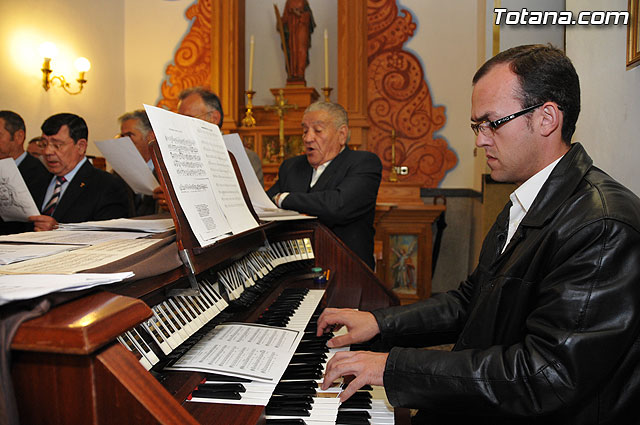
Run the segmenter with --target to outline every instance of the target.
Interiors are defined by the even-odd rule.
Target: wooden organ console
[[[165,371],[164,364],[197,334],[222,321],[255,322],[284,290],[290,288],[317,288],[325,290],[319,306],[348,307],[369,310],[399,304],[398,299],[361,260],[326,228],[315,220],[261,223],[259,227],[227,238],[207,248],[196,247],[179,205],[172,206],[178,240],[175,249],[187,249],[192,263],[192,270],[182,267],[151,277],[107,286],[58,305],[42,316],[23,322],[11,343],[11,373],[21,424],[226,424],[230,425],[269,424],[264,406],[196,402],[187,400],[206,375],[199,372]],[[261,255],[281,256],[281,264],[256,279],[258,283],[235,300],[221,286],[214,288],[222,272],[250,258],[259,265]],[[311,266],[332,270],[327,283],[316,283]],[[199,295],[182,295],[174,290],[190,288],[193,277],[201,284]],[[395,424],[410,423],[407,409],[395,409]],[[150,361],[143,351],[155,348],[158,359]],[[153,339],[153,333],[167,348],[159,350]],[[276,253],[264,254],[267,245]],[[177,340],[166,331],[182,335]],[[163,185],[168,176],[160,174]],[[170,185],[165,185],[174,199]],[[143,335],[145,325],[150,331]]]

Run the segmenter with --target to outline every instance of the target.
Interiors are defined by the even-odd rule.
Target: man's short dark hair
[[[192,94],[198,94],[202,98],[204,102],[207,107],[220,113],[220,121],[216,124],[221,125],[223,122],[224,115],[220,100],[218,96],[210,90],[203,87],[195,87],[193,88],[188,88],[182,91],[179,95],[179,100],[183,100]]]
[[[84,119],[77,115],[69,113],[60,113],[47,118],[44,122],[41,127],[42,132],[46,135],[49,136],[57,134],[60,130],[62,126],[67,125],[69,129],[69,134],[75,143],[81,139],[88,139],[88,130],[87,125]]]
[[[4,119],[4,125],[5,129],[11,136],[13,138],[17,130],[21,130],[26,132],[26,129],[24,121],[21,116],[16,113],[12,111],[6,110],[2,110],[0,113],[0,119]]]
[[[505,63],[509,64],[510,70],[517,75],[520,83],[520,100],[522,109],[544,102],[551,101],[556,103],[563,113],[564,117],[562,129],[562,138],[565,143],[570,144],[576,125],[580,110],[580,89],[578,75],[572,63],[562,50],[556,48],[550,45],[525,45],[516,47],[503,51],[487,61],[475,74],[473,80],[474,85],[496,65]]]

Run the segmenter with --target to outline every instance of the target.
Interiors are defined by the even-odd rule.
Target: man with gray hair
[[[179,96],[178,113],[204,120],[216,125],[221,128],[222,126],[224,115],[219,97],[214,93],[207,89],[200,87],[196,87],[183,90]],[[245,147],[245,151],[250,161],[256,175],[261,184],[264,185],[264,178],[261,160],[257,153]]]
[[[139,109],[124,114],[118,118],[120,125],[120,137],[129,137],[147,165],[155,175],[154,165],[151,158],[151,152],[149,142],[156,139],[145,109]],[[136,193],[131,189],[129,190],[130,212],[131,217],[143,216],[157,213],[166,203],[163,190],[160,186],[154,189],[153,196]]]
[[[373,254],[375,230],[373,224],[377,194],[381,178],[382,165],[380,159],[373,153],[365,151],[353,151],[347,145],[349,134],[347,113],[341,105],[327,102],[316,102],[307,107],[302,120],[304,154],[284,161],[279,168],[278,179],[267,193],[279,207],[315,216],[332,231],[372,269],[375,265]]]

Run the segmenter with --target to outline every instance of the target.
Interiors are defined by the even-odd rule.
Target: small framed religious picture
[[[420,266],[418,259],[418,234],[394,234],[389,237],[390,255],[390,282],[392,282],[392,290],[399,294],[413,296],[418,296],[418,281],[417,277]]]
[[[431,290],[431,240],[430,225],[424,224],[420,225],[404,223],[395,223],[391,222],[377,227],[376,238],[380,238],[383,243],[383,260],[377,263],[377,274],[387,287],[395,293],[401,304],[409,304],[429,297]]]
[[[627,31],[628,31],[627,44],[627,67],[634,67],[640,65],[640,21],[639,4],[640,0],[628,0],[629,21]]]

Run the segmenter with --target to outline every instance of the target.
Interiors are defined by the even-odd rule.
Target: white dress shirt
[[[553,170],[562,157],[560,157],[526,181],[513,192],[509,195],[512,203],[510,210],[507,240],[502,249],[502,253],[515,233],[520,223],[527,213],[539,192]]]

